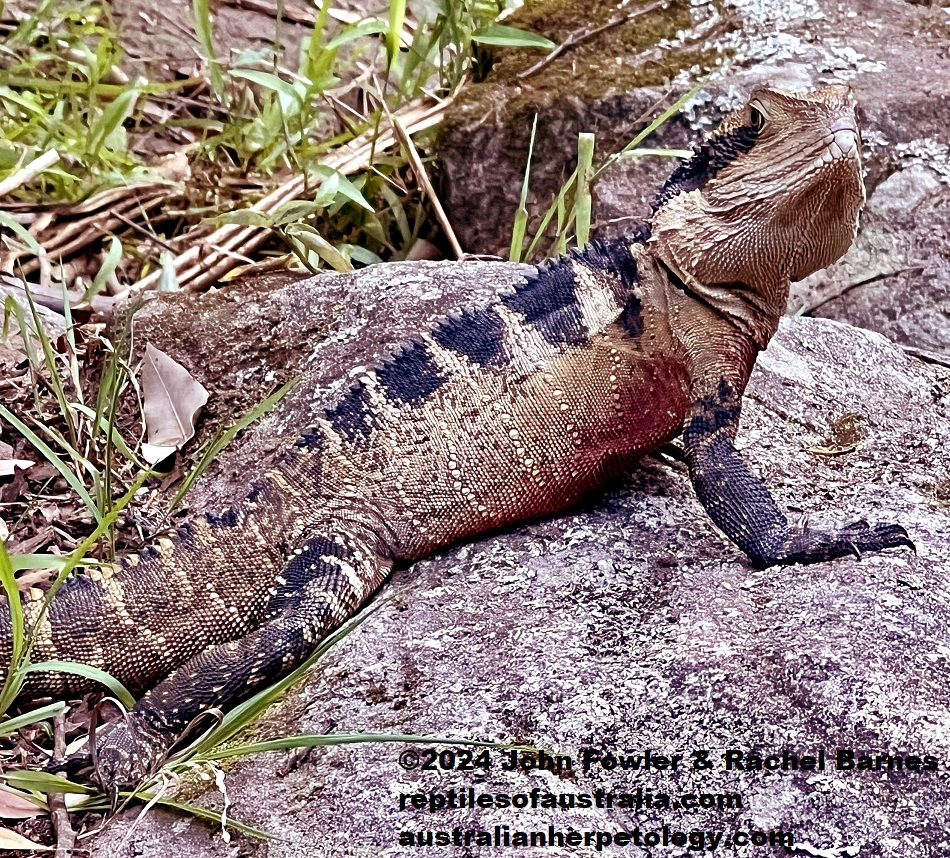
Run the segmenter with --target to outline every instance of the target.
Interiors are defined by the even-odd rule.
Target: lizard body
[[[836,532],[791,529],[764,485],[744,466],[733,445],[744,389],[758,352],[775,332],[790,282],[839,258],[854,236],[864,195],[852,96],[846,87],[835,85],[807,94],[760,89],[665,183],[650,221],[627,238],[592,245],[546,265],[491,303],[448,317],[363,374],[348,391],[325,404],[321,417],[292,440],[278,465],[252,483],[246,498],[230,510],[197,518],[157,545],[122,561],[120,569],[74,575],[58,593],[35,637],[33,660],[70,659],[102,667],[144,697],[100,742],[99,778],[110,789],[133,782],[155,767],[176,736],[205,708],[235,703],[300,663],[326,634],[354,613],[386,577],[393,563],[412,562],[454,542],[520,521],[564,511],[682,431],[691,480],[710,517],[761,567],[784,562],[817,562],[850,553],[911,544],[901,526],[855,524]],[[89,689],[89,680],[51,673],[29,675],[27,696],[60,695]],[[27,603],[27,621],[36,621],[36,609]]]

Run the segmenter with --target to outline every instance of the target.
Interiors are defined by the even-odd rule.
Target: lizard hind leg
[[[296,549],[276,580],[261,626],[242,638],[211,646],[187,661],[140,699],[125,719],[116,722],[101,739],[97,755],[96,778],[114,798],[118,789],[135,785],[154,770],[195,717],[213,707],[230,708],[295,669],[314,651],[322,638],[345,622],[387,577],[392,563],[382,553],[347,535],[311,537],[301,549]]]

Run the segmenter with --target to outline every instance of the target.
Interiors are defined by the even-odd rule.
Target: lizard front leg
[[[348,536],[312,537],[281,571],[263,626],[239,639],[210,647],[191,658],[141,698],[125,719],[118,721],[104,734],[97,754],[96,777],[115,801],[119,789],[136,785],[159,766],[175,742],[199,714],[219,705],[233,706],[297,667],[315,650],[321,639],[348,619],[388,575],[392,563],[383,554]]]
[[[800,531],[793,529],[762,481],[755,477],[735,449],[734,442],[741,408],[738,387],[721,377],[712,387],[696,396],[683,435],[690,476],[699,500],[718,527],[743,550],[757,567],[762,568],[784,563],[816,563],[842,556],[900,546],[915,548],[905,529],[897,524],[870,526],[864,521],[858,521],[832,532],[806,526]]]

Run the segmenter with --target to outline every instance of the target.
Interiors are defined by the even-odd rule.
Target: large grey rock
[[[503,771],[496,764],[489,773],[404,770],[398,762],[404,745],[357,745],[253,757],[234,765],[226,777],[231,816],[273,832],[275,840],[225,842],[201,825],[153,810],[132,832],[125,816],[91,843],[94,856],[338,856],[417,855],[418,848],[396,846],[400,831],[469,829],[647,831],[793,831],[801,855],[942,857],[948,854],[950,649],[949,379],[876,334],[823,319],[786,320],[756,369],[745,403],[739,446],[781,499],[829,520],[897,520],[917,541],[918,556],[903,550],[814,566],[756,571],[709,523],[680,465],[651,458],[601,500],[574,513],[462,545],[398,573],[382,590],[380,607],[340,643],[258,728],[262,737],[310,732],[393,731],[528,743],[574,759],[574,772]],[[231,327],[244,318],[243,343],[265,337],[280,356],[288,342],[314,337],[301,359],[316,376],[304,399],[351,366],[446,311],[518,278],[512,266],[415,264],[370,268],[354,276],[321,276],[272,291],[217,297],[196,314],[192,298],[147,308],[136,333],[159,341],[177,331],[182,346],[171,355],[186,362],[188,338],[218,342],[226,361],[239,346],[226,344]],[[399,810],[400,795],[470,787],[491,794],[626,792],[742,794],[741,810],[502,809]],[[723,751],[834,755],[839,748],[877,754],[934,755],[939,772],[723,772]],[[217,475],[199,487],[195,507],[223,501],[265,460],[274,435],[287,429],[275,415],[241,448],[223,455]],[[708,749],[717,766],[711,771],[580,771],[581,750],[685,755]],[[251,347],[238,367],[244,384],[266,386],[266,348]],[[624,845],[604,852],[634,856],[694,854],[684,848],[652,849]],[[513,853],[513,850],[451,849],[452,855]],[[210,792],[203,800],[220,808],[221,796]]]
[[[950,351],[950,245],[950,188],[934,168],[914,163],[883,180],[871,195],[857,240],[838,265],[814,275],[793,287],[789,309],[830,318],[837,318],[884,333],[892,339],[917,348],[948,355]]]

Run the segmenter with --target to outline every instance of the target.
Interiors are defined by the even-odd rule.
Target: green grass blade
[[[60,409],[61,414],[66,424],[69,442],[64,446],[73,458],[80,457],[74,416],[58,370],[57,359],[48,335],[40,318],[30,290],[26,289],[25,294],[33,323],[35,335],[39,341],[50,383]]]
[[[60,292],[63,303],[63,313],[65,321],[65,337],[67,348],[68,367],[70,379],[77,402],[74,406],[81,403],[83,394],[81,385],[76,336],[76,327],[73,320],[72,310],[66,284],[61,280],[60,285]]]
[[[621,149],[621,154],[631,150],[637,148],[641,142],[649,136],[673,116],[682,110],[684,105],[694,97],[700,90],[702,86],[696,86],[678,99],[650,123],[627,144]]]
[[[194,467],[185,478],[172,500],[169,509],[169,513],[175,509],[194,483],[218,455],[231,441],[238,434],[269,411],[287,395],[299,381],[299,376],[287,382],[263,400],[235,424],[217,435],[211,442]]]
[[[348,272],[353,270],[353,266],[340,251],[328,241],[315,229],[306,224],[297,223],[289,225],[283,232],[301,259],[307,265],[309,253],[315,254],[337,272]]]
[[[530,182],[530,173],[536,134],[538,115],[536,112],[533,119],[524,178],[522,184],[519,205],[513,225],[509,256],[511,262],[520,262],[522,258],[523,244],[528,222],[527,200]]]
[[[302,64],[301,72],[304,77],[310,81],[318,81],[330,74],[336,57],[336,48],[328,45],[324,41],[329,13],[333,0],[321,0],[317,17],[313,25],[310,36],[306,41],[306,49]]]
[[[324,47],[327,50],[332,50],[365,36],[382,34],[388,32],[388,24],[378,17],[362,22],[344,27],[337,35],[328,41]]]
[[[66,711],[69,707],[63,702],[56,702],[30,711],[0,723],[0,736],[8,736],[21,728],[55,716]]]
[[[123,248],[120,240],[113,236],[110,240],[110,246],[105,258],[91,285],[83,295],[83,300],[88,301],[102,291],[115,272],[121,260]]]
[[[74,783],[62,777],[47,772],[37,771],[20,770],[3,773],[0,777],[7,785],[20,789],[37,791],[43,793],[66,793],[88,795],[94,794],[95,790],[89,787]]]
[[[221,814],[213,810],[185,802],[174,801],[169,799],[159,799],[156,803],[157,805],[190,814],[201,820],[213,822],[220,826],[223,822]],[[263,839],[272,839],[277,836],[236,820],[229,816],[224,822],[225,826],[252,837]],[[130,794],[121,794],[124,798]]]
[[[565,254],[567,249],[566,235],[573,219],[573,207],[569,212],[566,203],[566,196],[559,194],[556,200],[555,208],[557,219],[557,227],[555,239],[551,255],[558,256]]]
[[[9,294],[4,302],[4,314],[3,335],[5,340],[8,336],[10,315],[14,317],[20,332],[20,341],[32,372],[37,373],[42,363],[38,356],[34,347],[34,339],[31,333],[33,327],[27,323],[23,309],[19,301]],[[39,385],[35,383],[31,386],[34,403],[37,413],[42,413],[42,408],[39,395]]]
[[[401,39],[405,20],[406,0],[391,0],[389,8],[388,26],[386,34],[387,66],[391,72],[400,53]]]
[[[180,291],[175,265],[175,257],[170,251],[164,250],[160,253],[161,274],[156,289],[159,294],[166,294]]]
[[[17,221],[11,216],[5,212],[0,211],[0,226],[4,226],[16,235],[32,253],[38,256],[43,253],[43,249],[32,235]]]
[[[130,87],[119,94],[106,109],[90,129],[87,150],[87,154],[98,156],[113,134],[122,124],[132,111],[140,94],[138,87]]]
[[[219,745],[227,741],[248,726],[270,705],[278,699],[291,687],[302,678],[314,663],[318,660],[331,648],[386,603],[382,599],[353,617],[321,642],[315,652],[301,665],[285,677],[260,691],[248,700],[226,713],[219,724],[194,744],[191,750],[191,756],[205,757]]]
[[[578,177],[576,169],[562,186],[555,199],[544,214],[525,255],[526,260],[533,258],[538,246],[555,214],[564,207],[566,196],[573,191]]]
[[[15,572],[27,569],[53,569],[62,568],[68,561],[68,557],[59,555],[43,554],[19,554],[8,556]],[[83,561],[83,565],[90,565],[95,563],[95,561]]]
[[[538,34],[502,24],[489,24],[474,31],[471,36],[472,41],[487,45],[518,48],[531,48],[549,51],[557,47],[554,42]]]
[[[43,662],[32,664],[25,668],[24,673],[28,673],[44,671],[68,673],[81,676],[95,681],[107,687],[110,691],[126,708],[130,709],[134,707],[136,701],[122,683],[103,670],[77,662],[64,660],[51,660]]]
[[[232,69],[228,74],[233,78],[245,79],[262,87],[281,94],[290,100],[298,103],[298,105],[303,103],[303,93],[297,90],[294,86],[273,73],[250,69]]]
[[[212,91],[218,102],[222,101],[224,94],[224,79],[221,66],[216,57],[213,36],[213,26],[209,0],[193,0],[193,13],[195,24],[195,31],[208,63],[209,79]]]
[[[0,404],[0,416],[20,432],[43,456],[60,474],[81,499],[98,523],[102,523],[103,517],[97,505],[85,487],[75,474],[49,446],[31,429],[17,417],[4,405]]]
[[[499,743],[450,737],[440,737],[412,734],[382,734],[342,733],[340,734],[306,734],[230,747],[212,751],[201,758],[209,760],[219,760],[259,753],[305,747],[322,747],[349,744],[385,742],[391,743],[405,742],[446,745],[459,745],[489,747],[508,747]]]
[[[0,581],[7,598],[10,612],[11,644],[10,664],[2,666],[6,669],[6,677],[0,697],[0,713],[5,712],[14,699],[19,690],[17,669],[23,657],[25,641],[24,614],[12,564],[4,542],[0,539]],[[23,677],[19,677],[20,685]]]
[[[674,102],[637,134],[617,153],[606,159],[604,163],[591,176],[592,181],[596,179],[616,161],[639,147],[640,143],[644,140],[682,109],[685,104],[689,101],[702,89],[702,85],[698,85]]]
[[[74,404],[73,408],[91,419],[106,436],[111,438],[111,444],[129,461],[135,465],[137,469],[142,470],[147,469],[147,465],[138,458],[122,437],[115,425],[110,425],[110,421],[102,414],[97,415],[96,411],[85,405]]]
[[[577,189],[575,206],[576,242],[578,249],[586,246],[589,240],[592,207],[591,180],[595,143],[595,134],[586,132],[578,134],[578,144]]]

